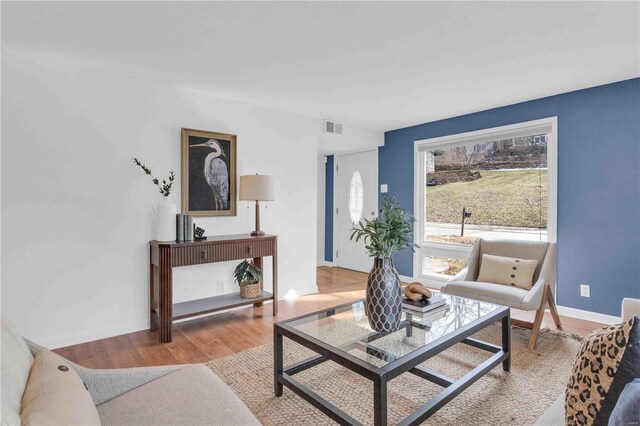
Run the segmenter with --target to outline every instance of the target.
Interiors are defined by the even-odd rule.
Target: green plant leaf
[[[350,239],[358,242],[362,239],[365,244],[365,248],[370,257],[385,258],[390,258],[397,252],[409,248],[413,251],[416,246],[413,241],[413,232],[412,227],[415,220],[411,214],[410,214],[399,205],[394,197],[385,196],[379,216],[373,220],[369,220],[365,218],[352,228]]]
[[[262,270],[255,265],[251,259],[247,259],[237,265],[235,269],[233,274],[234,278],[238,285],[242,286],[244,282],[244,284],[253,284],[257,283],[261,281],[263,276]]]

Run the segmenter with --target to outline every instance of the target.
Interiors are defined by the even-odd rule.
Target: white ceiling
[[[640,76],[640,3],[588,2],[270,2],[259,3],[169,2],[2,3],[2,47],[34,49],[130,67],[140,73],[194,89],[313,116],[331,118],[350,125],[379,130],[387,130]]]

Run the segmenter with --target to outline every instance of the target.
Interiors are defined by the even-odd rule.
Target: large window
[[[416,142],[417,165],[416,170],[418,228],[416,237],[420,243],[416,264],[420,276],[443,282],[463,269],[471,247],[478,238],[509,239],[540,241],[555,240],[555,118],[465,134]]]

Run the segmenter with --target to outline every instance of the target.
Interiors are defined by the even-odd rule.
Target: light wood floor
[[[247,308],[181,323],[174,326],[173,343],[159,343],[157,333],[143,331],[58,349],[55,352],[83,366],[94,368],[115,368],[190,363],[201,363],[213,359],[223,357],[257,346],[272,342],[274,319],[271,314],[271,306],[268,304],[260,308]],[[319,267],[317,271],[317,284],[320,293],[281,301],[278,321],[363,298],[366,274],[339,268]],[[563,331],[583,336],[604,325],[562,316]],[[512,317],[532,321],[534,312],[512,311]],[[547,312],[543,321],[542,327],[555,328],[552,319]]]

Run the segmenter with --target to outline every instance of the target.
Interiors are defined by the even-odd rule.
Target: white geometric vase
[[[176,241],[176,212],[177,212],[175,204],[169,200],[169,198],[165,196],[161,202],[155,203],[153,207],[155,212],[154,234],[157,241],[168,242]]]

